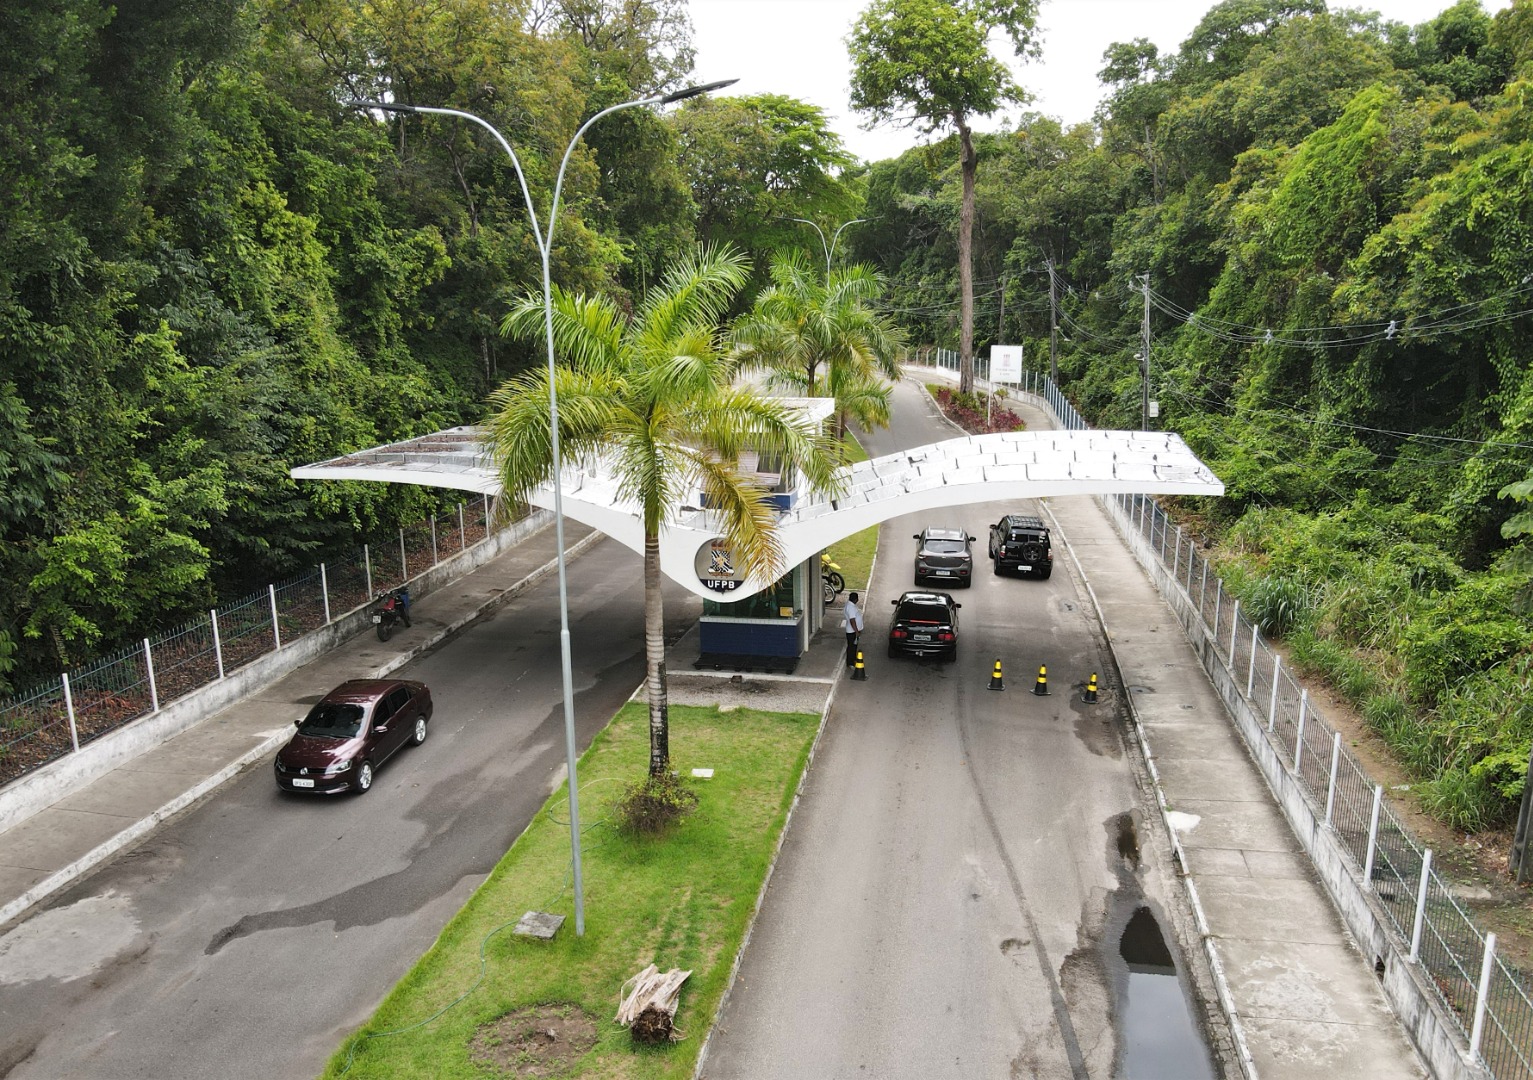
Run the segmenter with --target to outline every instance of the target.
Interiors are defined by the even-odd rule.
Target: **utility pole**
[[[1150,352],[1151,342],[1149,274],[1145,273],[1141,278],[1141,285],[1143,294],[1142,355],[1142,430],[1149,431],[1150,393]]]
[[[1050,379],[1058,387],[1057,348],[1057,300],[1055,271],[1050,257],[1046,262],[1049,281],[1050,322]]]

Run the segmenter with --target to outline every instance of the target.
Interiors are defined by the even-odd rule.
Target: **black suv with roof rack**
[[[1052,550],[1049,529],[1039,517],[1012,514],[1004,516],[990,528],[989,553],[997,576],[1009,567],[1025,574],[1029,573],[1041,579],[1048,579],[1052,571]]]

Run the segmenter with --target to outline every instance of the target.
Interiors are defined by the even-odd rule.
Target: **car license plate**
[[[298,778],[294,778],[291,782],[294,788],[312,788],[316,785],[314,779]]]
[[[912,640],[916,642],[930,642],[932,639],[930,634],[912,634]]]
[[[953,571],[944,569],[938,569],[933,572],[935,576],[953,576]]]
[[[380,624],[382,620],[382,616],[378,614],[374,614],[371,619],[372,623],[376,624]]]
[[[1019,564],[1018,570],[1026,572],[1030,572],[1034,569],[1031,565]]]

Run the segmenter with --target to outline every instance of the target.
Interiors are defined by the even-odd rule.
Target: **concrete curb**
[[[0,907],[0,926],[6,925],[43,900],[71,884],[127,846],[146,835],[162,822],[209,794],[257,761],[277,751],[291,736],[285,727],[268,737],[221,769],[72,862],[31,887],[19,897]],[[441,627],[424,640],[374,670],[369,677],[383,678],[503,604],[513,599],[554,572],[557,566],[556,558],[544,564],[483,604],[471,613]],[[606,537],[601,532],[593,532],[567,548],[566,558],[576,557]]]
[[[284,729],[267,738],[220,770],[125,829],[73,862],[34,885],[19,897],[0,908],[0,926],[4,926],[36,904],[69,885],[125,847],[146,835],[160,823],[222,785],[250,764],[275,751],[290,738],[288,731]]]

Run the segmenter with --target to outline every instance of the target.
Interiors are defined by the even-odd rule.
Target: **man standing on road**
[[[850,667],[854,666],[859,638],[863,627],[863,617],[858,604],[859,594],[851,591],[845,604],[842,623],[847,639],[846,665]]]

